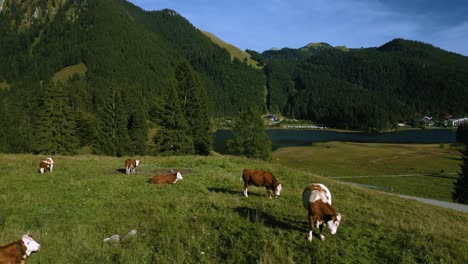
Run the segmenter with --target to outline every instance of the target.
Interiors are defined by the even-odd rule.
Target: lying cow
[[[173,184],[180,180],[184,179],[183,178],[180,172],[176,172],[176,173],[162,175],[158,175],[154,176],[148,180],[149,183],[154,184]]]
[[[0,264],[15,264],[19,263],[24,264],[26,259],[32,252],[39,251],[40,245],[35,241],[28,235],[23,235],[21,239],[17,241],[0,247]]]
[[[244,169],[242,176],[244,183],[244,196],[248,197],[248,184],[253,185],[257,187],[262,187],[262,186],[266,188],[267,194],[271,199],[271,191],[275,192],[277,198],[279,197],[282,189],[282,185],[276,179],[271,172],[253,169]]]
[[[322,232],[324,222],[326,222],[327,226],[330,230],[332,235],[336,234],[339,225],[341,220],[341,215],[334,210],[331,205],[332,198],[330,192],[326,186],[322,184],[309,184],[304,190],[302,195],[302,199],[304,208],[308,210],[308,219],[310,230],[308,236],[308,240],[312,242],[313,229],[315,224],[320,230],[320,239],[324,240],[325,238]]]
[[[125,161],[126,173],[128,176],[130,173],[134,173],[136,168],[139,165],[140,161],[138,160],[132,159],[128,159]]]
[[[43,174],[47,168],[50,172],[52,172],[54,164],[54,163],[53,159],[50,157],[40,161],[39,168],[40,173]]]

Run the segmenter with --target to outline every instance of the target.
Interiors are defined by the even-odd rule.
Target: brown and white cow
[[[19,263],[24,264],[26,259],[32,252],[39,251],[40,245],[30,237],[31,236],[24,234],[20,240],[16,241],[0,247],[0,264],[15,264]]]
[[[244,183],[244,196],[248,197],[248,184],[253,185],[257,187],[265,187],[268,195],[271,199],[271,191],[275,192],[276,197],[279,198],[282,188],[282,184],[278,182],[271,172],[261,170],[251,169],[244,169],[242,176]]]
[[[52,172],[54,164],[54,163],[53,159],[50,157],[40,161],[39,168],[40,173],[43,174],[47,168],[50,172]]]
[[[139,165],[140,161],[138,160],[132,159],[128,159],[125,161],[126,173],[128,176],[130,173],[134,173],[136,168]]]
[[[149,183],[154,184],[173,184],[180,180],[184,179],[183,178],[180,172],[176,172],[176,173],[162,175],[158,175],[154,176],[148,180]]]
[[[310,229],[308,236],[308,240],[312,241],[313,230],[314,228],[314,223],[320,230],[320,239],[322,240],[326,239],[322,233],[324,222],[330,230],[332,235],[336,234],[338,228],[341,220],[341,215],[335,211],[335,210],[331,205],[332,200],[330,191],[325,185],[317,183],[313,183],[308,185],[304,190],[302,196],[302,200],[304,208],[308,210],[308,220]]]

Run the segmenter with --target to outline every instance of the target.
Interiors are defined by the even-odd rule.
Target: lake
[[[386,143],[408,143],[425,144],[454,143],[456,139],[456,129],[431,129],[405,130],[396,132],[377,134],[371,134],[356,132],[341,132],[328,130],[306,129],[268,129],[266,132],[272,142],[273,150],[283,147],[292,146],[308,146],[315,142],[341,141],[346,142]],[[226,141],[232,137],[232,130],[218,130],[215,134],[214,147],[215,151],[222,154],[227,154]]]

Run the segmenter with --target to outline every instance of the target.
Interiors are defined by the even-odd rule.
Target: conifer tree
[[[127,154],[128,150],[128,144],[130,140],[127,128],[128,121],[128,117],[123,105],[123,103],[120,92],[117,88],[113,87],[110,92],[110,95],[107,101],[101,106],[99,108],[100,119],[98,131],[98,137],[94,147],[94,151],[99,154],[103,154],[117,156],[121,156]]]
[[[175,80],[169,80],[162,95],[161,104],[157,104],[153,112],[158,116],[157,121],[159,128],[156,135],[154,136],[153,140],[156,145],[156,150],[157,154],[170,155],[193,154],[194,150],[193,139],[190,135],[188,125],[183,113],[180,100],[176,88],[177,84]]]
[[[75,118],[64,94],[63,87],[60,83],[56,84],[49,84],[51,83],[45,85],[43,93],[39,100],[40,102],[38,112],[38,116],[36,119],[34,140],[33,141],[33,150],[38,153],[53,154],[69,153],[75,151],[78,145],[78,140],[76,137],[76,127]]]
[[[211,120],[209,114],[207,97],[206,92],[203,88],[200,78],[188,63],[184,61],[177,66],[176,70],[177,88],[185,117],[190,130],[190,135],[193,139],[195,152],[196,154],[205,155],[209,154],[212,147],[213,136],[211,126]]]
[[[131,146],[129,146],[129,154],[134,155],[138,154],[141,155],[145,154],[146,148],[146,143],[148,136],[148,128],[146,122],[146,118],[142,110],[134,111],[130,116],[128,122],[128,130],[131,143]]]
[[[456,131],[456,142],[462,143],[464,144],[468,144],[468,124],[464,124],[460,126],[459,125]]]
[[[459,203],[468,204],[468,144],[465,144],[465,148],[461,151],[462,157],[461,172],[459,172],[459,177],[457,181],[455,182],[454,191],[452,194],[452,197],[454,201]]]
[[[250,108],[249,111],[241,112],[237,118],[233,130],[233,138],[228,141],[228,149],[233,152],[247,157],[265,160],[271,160],[271,141],[265,131],[264,123],[259,112]]]

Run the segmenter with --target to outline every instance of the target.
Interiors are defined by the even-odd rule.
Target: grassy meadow
[[[0,245],[17,240],[23,233],[30,232],[41,245],[41,250],[27,258],[27,263],[269,263],[468,263],[468,214],[423,204],[372,190],[347,185],[305,170],[289,168],[275,162],[271,163],[229,156],[140,157],[141,163],[134,175],[124,175],[124,158],[96,156],[54,156],[55,164],[53,173],[38,174],[38,163],[42,156],[0,154]],[[332,236],[325,227],[326,241],[320,241],[316,235],[311,243],[307,241],[307,213],[300,202],[303,187],[312,182],[326,183],[332,193],[335,208],[344,216],[337,234]],[[285,186],[280,199],[266,199],[264,188],[250,187],[248,198],[241,196],[242,189],[241,174],[244,167],[271,170]],[[180,170],[185,178],[173,185],[156,186],[145,183],[149,177],[172,170]],[[133,239],[119,243],[104,243],[103,239],[115,234],[123,235],[135,228],[139,232]]]
[[[278,149],[273,155],[276,162],[284,166],[299,169],[343,181],[379,186],[396,193],[452,202],[451,196],[453,185],[458,176],[460,169],[461,159],[460,148],[447,144],[394,144],[372,143],[330,142],[316,143],[309,147],[290,147]]]

